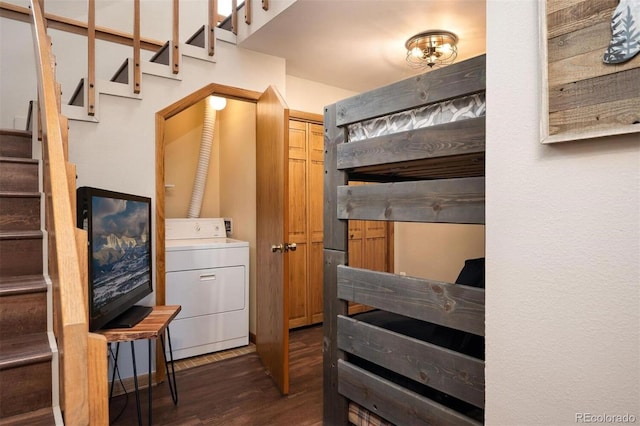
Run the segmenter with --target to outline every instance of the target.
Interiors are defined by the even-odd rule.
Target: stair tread
[[[47,290],[47,283],[42,275],[24,275],[22,276],[14,276],[4,277],[0,276],[0,296],[5,296],[29,293],[46,292]]]
[[[31,239],[42,238],[43,234],[41,230],[28,230],[24,231],[0,231],[0,240],[7,239]]]
[[[0,129],[0,136],[4,135],[13,136],[22,136],[26,138],[31,138],[33,132],[29,131],[16,129]]]
[[[0,156],[0,161],[8,163],[17,163],[34,164],[38,164],[39,160],[35,159],[18,157],[10,157],[2,156],[1,158]]]
[[[0,425],[5,426],[47,426],[55,424],[55,419],[52,407],[46,407],[44,408],[13,416],[0,419]]]
[[[41,196],[41,192],[33,191],[0,191],[0,197],[4,197],[23,198],[40,198]]]
[[[52,354],[49,344],[47,332],[40,332],[2,339],[0,343],[0,370],[18,367],[24,365],[32,364],[51,360]]]

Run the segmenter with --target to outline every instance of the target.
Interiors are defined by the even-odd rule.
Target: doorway
[[[251,170],[255,171],[255,166],[247,163],[247,159],[240,156],[246,152],[255,152],[255,105],[260,93],[216,84],[210,84],[156,113],[156,135],[155,139],[156,163],[156,213],[155,217],[156,257],[156,301],[158,305],[166,304],[165,218],[185,217],[186,209],[182,211],[185,197],[189,196],[193,182],[194,172],[182,164],[167,164],[167,158],[175,158],[176,162],[182,162],[189,158],[189,151],[194,149],[193,135],[188,135],[194,129],[196,151],[199,144],[203,118],[203,103],[211,94],[227,99],[226,111],[217,114],[210,172],[211,178],[207,184],[209,199],[204,201],[200,217],[234,217],[234,238],[250,242],[251,251],[255,251],[255,200],[248,194],[255,194],[255,174],[245,173]],[[255,304],[255,275],[250,272],[249,303]],[[156,366],[162,362],[162,350],[156,350]],[[245,188],[243,197],[234,196],[241,184]],[[250,132],[249,136],[231,132],[237,129]],[[250,119],[251,123],[236,123],[237,119]],[[158,381],[163,379],[164,374],[158,370]],[[250,267],[250,271],[255,270],[255,264]],[[249,258],[255,260],[255,252]],[[233,167],[240,163],[244,167]]]
[[[167,180],[167,175],[178,182],[180,173],[168,166],[168,153],[180,158],[183,148],[168,146],[167,141],[171,128],[169,121],[181,114],[189,114],[189,108],[197,108],[204,99],[213,94],[228,99],[229,110],[244,111],[238,115],[229,111],[220,114],[219,139],[217,155],[217,173],[221,180],[213,186],[217,196],[217,208],[215,201],[208,207],[214,216],[224,217],[228,216],[234,219],[234,237],[252,242],[250,284],[251,328],[256,331],[252,338],[256,343],[258,352],[265,367],[282,393],[288,393],[288,330],[284,312],[287,299],[287,287],[285,277],[275,265],[284,263],[283,257],[266,255],[272,260],[264,272],[257,266],[264,250],[256,252],[263,244],[271,245],[271,239],[279,241],[283,239],[259,236],[260,221],[275,211],[272,207],[257,204],[260,200],[260,194],[276,194],[278,190],[265,191],[264,187],[256,188],[257,183],[266,179],[255,179],[260,167],[251,162],[252,155],[257,162],[259,147],[266,147],[265,152],[270,153],[285,142],[284,135],[289,110],[275,89],[271,87],[262,94],[221,85],[211,84],[156,113],[156,277],[156,304],[166,304],[165,218],[182,216],[181,207],[167,207],[167,201],[179,200],[182,192],[188,191]],[[266,163],[270,170],[279,167],[274,157]],[[274,99],[278,100],[276,109],[271,109],[270,102]],[[248,135],[241,132],[249,129],[256,133]],[[270,183],[274,173],[268,173]],[[280,193],[286,189],[280,183]],[[170,200],[169,191],[174,199]],[[264,113],[266,107],[270,112]],[[159,375],[158,380],[164,379]]]

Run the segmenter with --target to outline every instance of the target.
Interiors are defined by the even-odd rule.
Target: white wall
[[[422,223],[404,223],[396,222],[394,232],[394,273],[404,273],[409,276],[419,277],[439,281],[454,283],[462,269],[466,259],[485,257],[484,226],[478,225],[450,224]]]
[[[165,191],[165,218],[187,218],[195,183],[195,178],[200,158],[200,150],[203,133],[205,112],[207,99],[203,100],[165,121],[164,135],[165,147],[165,185],[169,185]],[[220,153],[220,125],[222,117],[226,110],[216,111],[211,148],[200,213],[200,217],[220,217],[220,164],[222,160]]]
[[[287,89],[286,98],[287,104],[290,109],[317,114],[324,115],[324,107],[346,98],[356,95],[357,93],[293,76],[287,75],[286,80]]]
[[[256,248],[257,241],[256,230],[256,105],[252,103],[233,100],[229,100],[222,116],[220,128],[220,212],[221,216],[233,218],[233,238],[249,242],[250,251],[249,292],[249,331],[255,334],[256,328],[256,285],[257,281],[256,272],[257,257]]]
[[[14,127],[14,119],[21,124],[27,118],[28,102],[37,98],[37,91],[34,53],[30,26],[24,23],[8,19],[0,18],[0,50],[1,54],[0,65],[0,86],[1,90],[0,105],[0,129],[18,128],[25,131],[24,127]],[[15,41],[27,40],[25,43]],[[19,86],[22,90],[14,90]]]
[[[550,146],[540,145],[538,104],[542,101],[539,77],[537,0],[487,0],[487,121],[486,186],[487,196],[486,235],[487,283],[486,332],[486,424],[491,425],[576,425],[576,413],[609,414],[632,414],[640,421],[640,147],[637,136],[624,136],[592,141],[570,142]]]

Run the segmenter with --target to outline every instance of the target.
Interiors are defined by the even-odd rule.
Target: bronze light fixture
[[[410,67],[418,69],[437,66],[444,66],[453,63],[457,56],[457,47],[458,39],[457,35],[451,32],[442,30],[428,30],[417,34],[408,39],[405,44],[407,51],[406,60]]]

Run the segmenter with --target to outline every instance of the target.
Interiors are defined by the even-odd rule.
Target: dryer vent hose
[[[204,194],[214,133],[214,129],[216,117],[216,110],[206,101],[204,122],[200,147],[199,158],[192,193],[187,218],[199,218],[203,201]]]

